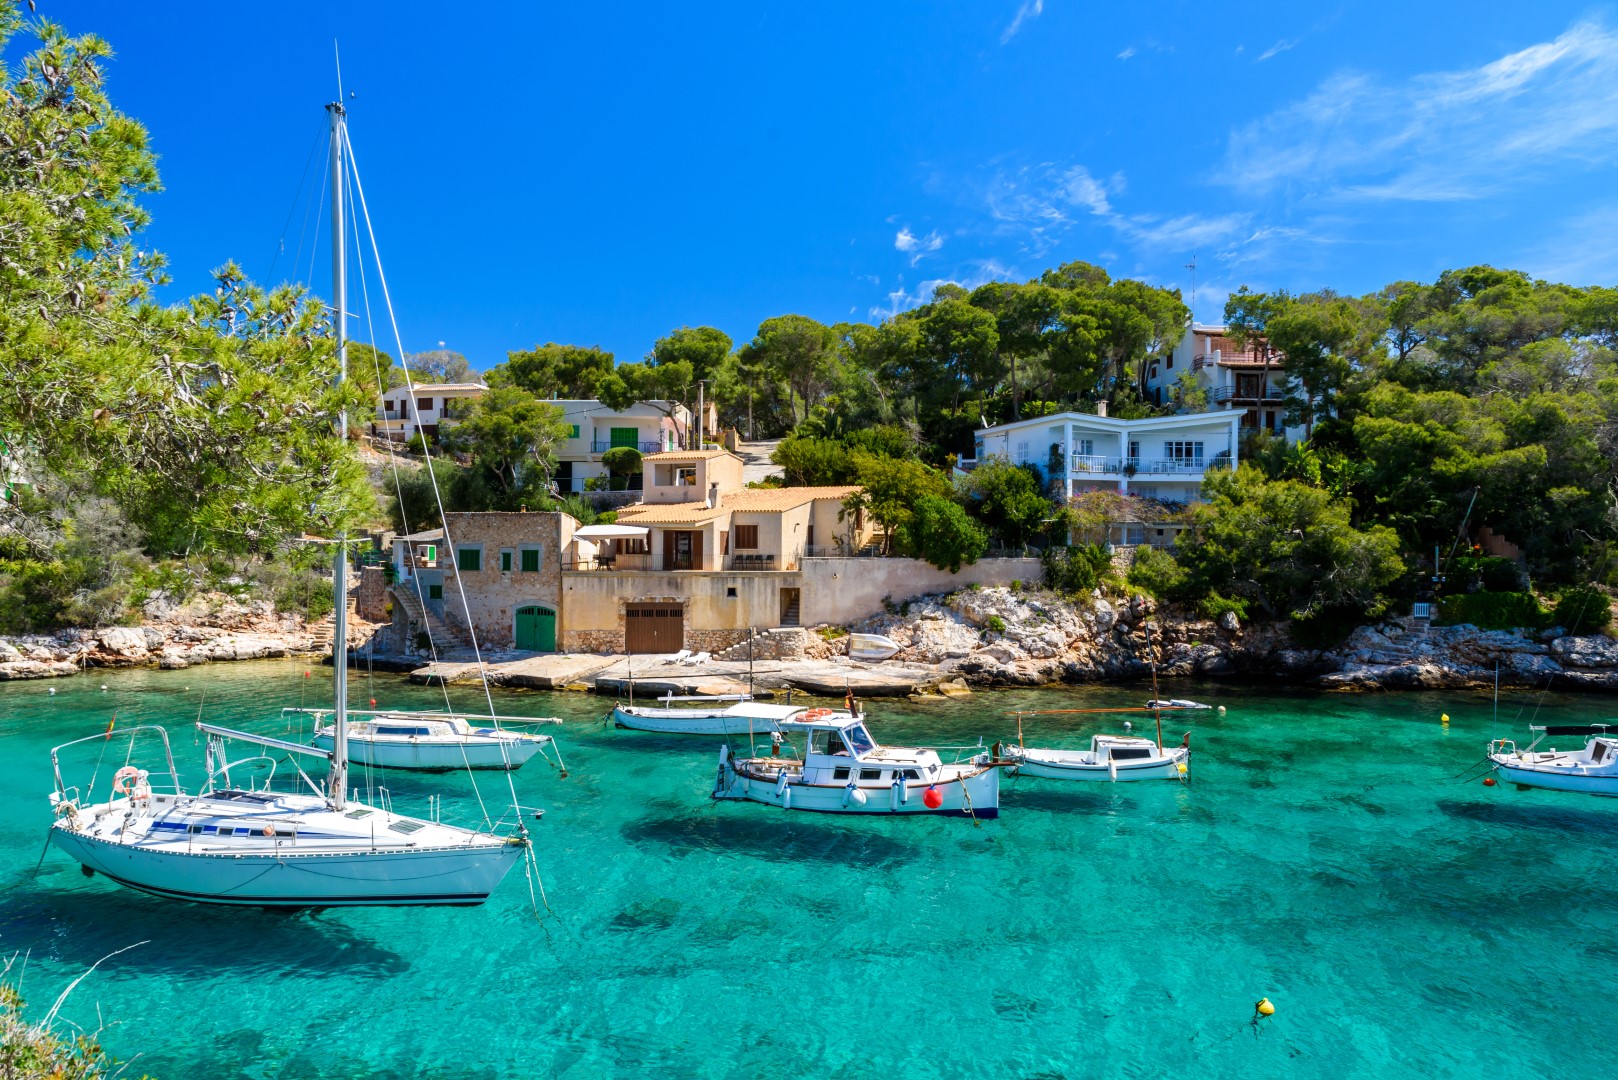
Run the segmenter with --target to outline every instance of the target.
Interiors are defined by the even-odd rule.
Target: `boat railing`
[[[932,746],[918,747],[917,749],[930,750],[938,754],[941,760],[945,760],[947,754],[954,754],[953,758],[948,759],[948,764],[960,764],[988,751],[990,749],[980,740],[976,745],[944,746]]]
[[[183,794],[178,777],[166,729],[157,725],[140,725],[120,732],[109,731],[76,739],[53,747],[50,753],[56,794],[59,802],[66,800],[67,789],[61,773],[59,754],[64,749],[84,743],[109,740],[117,735],[128,739],[132,756],[135,737],[142,732],[155,731],[161,739],[170,780],[171,793],[177,795]],[[89,796],[94,783],[94,776],[90,787],[85,788],[85,797]]]

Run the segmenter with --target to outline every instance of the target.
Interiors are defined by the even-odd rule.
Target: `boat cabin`
[[[942,763],[935,750],[882,747],[874,742],[861,719],[842,712],[823,719],[806,719],[783,722],[778,725],[783,736],[803,735],[802,782],[811,784],[887,788],[898,780],[917,782],[935,778]]]
[[[1135,736],[1094,735],[1092,739],[1092,752],[1096,763],[1150,760],[1159,757],[1161,753],[1153,740]]]

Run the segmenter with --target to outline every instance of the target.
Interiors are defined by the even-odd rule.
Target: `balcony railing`
[[[1081,456],[1073,459],[1073,471],[1075,475],[1164,475],[1199,474],[1211,469],[1228,468],[1229,457],[1222,455],[1213,459],[1167,459],[1111,458],[1096,456]]]
[[[1115,473],[1120,472],[1121,464],[1120,459],[1099,455],[1083,455],[1075,454],[1070,459],[1072,470],[1074,474]]]
[[[640,441],[634,444],[616,444],[608,440],[593,440],[591,452],[598,454],[603,453],[620,445],[631,446],[644,454],[660,452],[662,448],[662,443],[656,440],[648,440]]]
[[[728,557],[727,569],[735,571],[772,571],[782,568],[777,566],[777,556],[773,553],[737,553]]]
[[[1233,400],[1258,401],[1280,401],[1284,396],[1283,388],[1271,385],[1263,388],[1263,393],[1241,393],[1238,388],[1226,386],[1213,388],[1209,392],[1209,402],[1214,403],[1222,403]]]

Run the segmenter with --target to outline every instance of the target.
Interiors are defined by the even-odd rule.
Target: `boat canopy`
[[[600,524],[580,527],[573,532],[574,538],[592,541],[612,539],[637,539],[646,538],[650,531],[648,527],[616,524]]]
[[[1577,725],[1552,725],[1532,729],[1538,730],[1549,736],[1571,736],[1584,737],[1613,734],[1618,735],[1618,721],[1607,724]]]
[[[732,706],[725,710],[727,714],[739,717],[750,717],[761,720],[774,721],[782,721],[796,718],[810,710],[808,706],[798,705],[772,704],[753,702],[744,702]],[[831,725],[834,727],[850,721],[845,713],[842,719]]]

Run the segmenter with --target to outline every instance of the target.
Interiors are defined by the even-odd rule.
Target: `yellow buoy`
[[[1255,1006],[1255,1015],[1265,1017],[1271,1016],[1276,1012],[1275,1007],[1267,997],[1259,1000]]]
[[[1445,714],[1441,714],[1441,723],[1446,725],[1450,722],[1450,718],[1446,712]]]
[[[1184,761],[1177,763],[1178,772],[1183,775],[1187,773],[1188,769],[1186,764]]]

